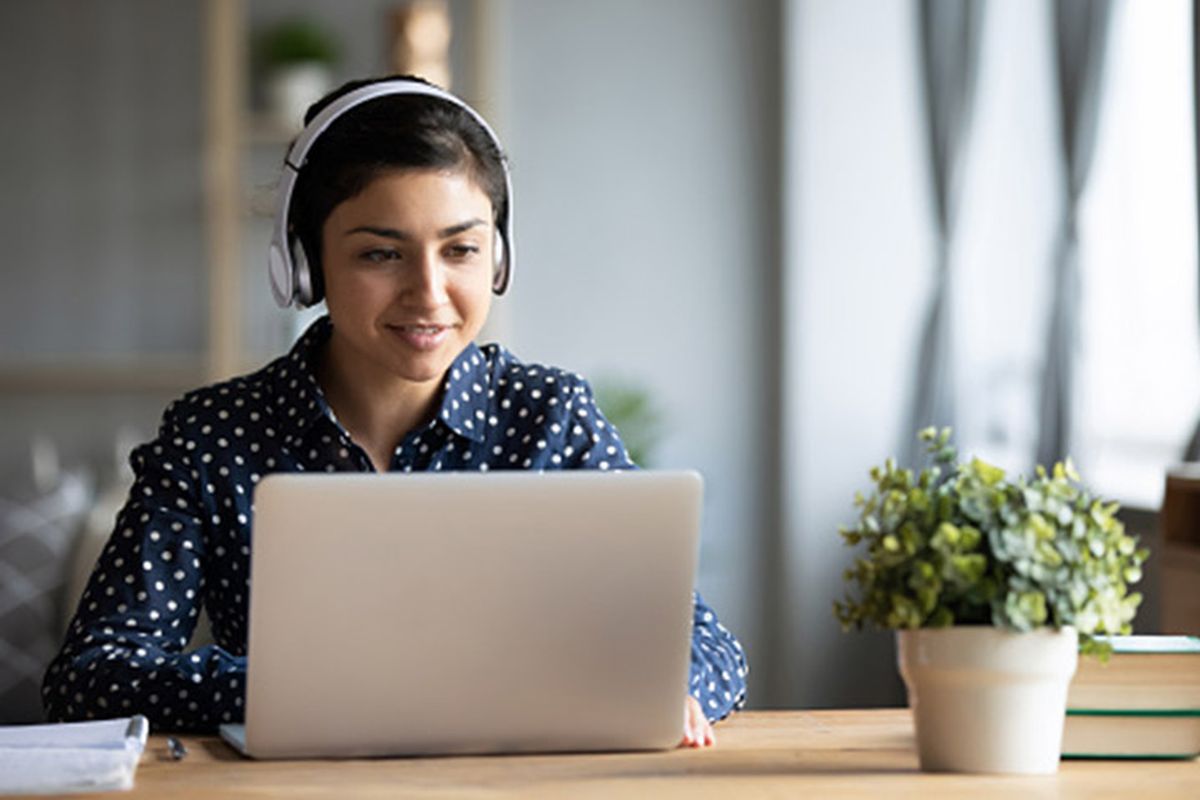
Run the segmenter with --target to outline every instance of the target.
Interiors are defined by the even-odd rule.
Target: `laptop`
[[[702,479],[692,471],[387,474],[267,475],[256,487],[251,566],[245,725],[222,725],[221,735],[247,756],[264,759],[489,753],[616,751],[671,748],[681,739],[690,654],[693,586],[698,554]]]

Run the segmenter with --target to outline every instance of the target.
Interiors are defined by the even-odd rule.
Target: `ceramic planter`
[[[982,773],[1049,774],[1057,771],[1060,756],[1068,687],[1077,665],[1078,637],[1074,628],[1046,629],[1023,633],[986,626],[957,626],[946,628],[897,631],[899,665],[915,720],[921,770]]]
[[[279,125],[287,129],[299,130],[308,107],[331,89],[332,77],[329,68],[319,62],[309,62],[277,67],[272,70],[268,77],[265,89],[269,112]]]

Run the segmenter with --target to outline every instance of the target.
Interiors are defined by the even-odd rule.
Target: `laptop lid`
[[[681,735],[690,650],[692,595],[697,559],[702,483],[697,472],[594,472],[393,475],[267,475],[256,488],[252,549],[245,748],[254,757],[341,757],[377,755],[672,748]]]

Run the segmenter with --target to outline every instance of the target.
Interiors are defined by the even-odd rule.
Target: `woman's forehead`
[[[383,217],[407,219],[413,224],[428,225],[441,228],[460,224],[469,218],[493,219],[491,200],[478,182],[464,170],[400,169],[381,172],[370,180],[360,192],[339,204],[330,215],[330,222],[350,223],[362,217]]]

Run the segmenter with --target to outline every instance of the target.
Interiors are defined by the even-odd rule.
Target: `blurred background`
[[[842,634],[831,613],[849,556],[837,535],[872,464],[910,453],[919,425],[953,424],[961,447],[1016,471],[1069,453],[1094,489],[1125,504],[1128,523],[1155,546],[1167,470],[1184,459],[1200,410],[1192,4],[1186,0],[945,0],[606,0],[353,0],[10,0],[0,5],[0,94],[8,105],[0,139],[0,615],[0,723],[37,714],[35,687],[126,489],[129,447],[152,436],[165,404],[188,388],[255,368],[286,349],[311,315],[276,309],[267,290],[265,260],[279,166],[307,98],[350,78],[411,70],[447,84],[491,119],[508,149],[515,187],[517,275],[485,331],[524,358],[578,370],[597,383],[603,405],[637,441],[647,466],[699,468],[707,482],[699,587],[750,653],[752,707],[834,707],[903,704],[891,634]],[[1163,621],[1173,601],[1151,559],[1139,632],[1187,624]]]

